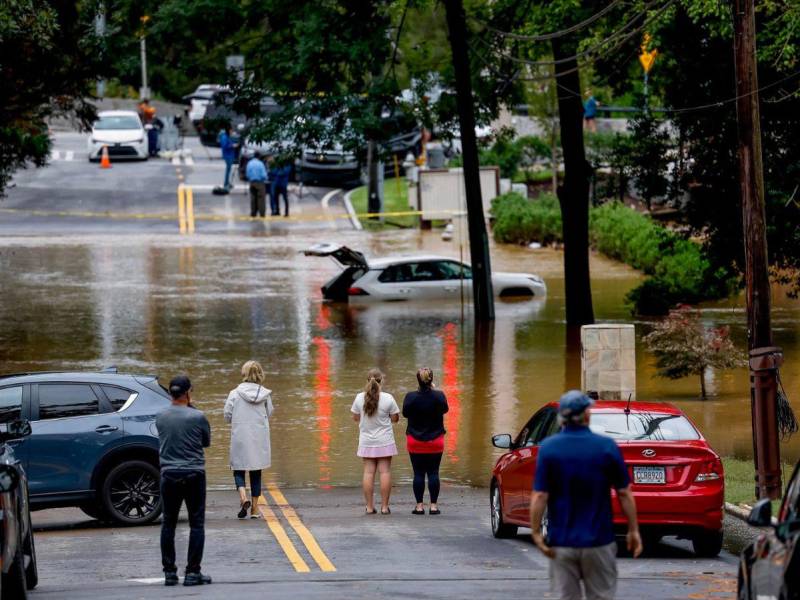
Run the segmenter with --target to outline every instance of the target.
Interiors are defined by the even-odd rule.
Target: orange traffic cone
[[[108,152],[108,147],[104,145],[102,151],[101,159],[100,164],[100,168],[105,169],[113,168],[112,167]]]

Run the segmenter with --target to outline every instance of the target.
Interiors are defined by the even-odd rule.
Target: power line
[[[504,37],[521,41],[530,41],[534,42],[545,41],[549,41],[569,34],[579,30],[593,23],[604,16],[619,4],[622,0],[614,0],[607,6],[583,21],[567,28],[549,33],[537,35],[526,35],[503,31],[496,28],[489,24],[473,18],[472,20],[486,29]]]
[[[768,90],[800,75],[800,69],[776,81],[770,83],[748,93],[732,97],[717,101],[689,107],[671,108],[664,108],[650,109],[650,111],[668,114],[679,114],[697,111],[707,110],[713,108],[718,108],[737,101],[742,98]],[[576,97],[581,97],[580,94],[575,94],[574,91],[559,83],[555,84],[565,91]],[[765,99],[764,102],[778,102],[773,100]],[[778,100],[785,99],[786,96]]]
[[[609,43],[614,41],[621,36],[622,40],[612,49],[615,49],[623,43],[638,33],[674,4],[676,0],[670,0],[654,13],[641,25],[629,33],[623,33],[629,28],[647,11],[641,12],[619,29],[614,32],[595,46],[571,56],[559,59],[546,61],[534,61],[513,56],[499,50],[500,54],[513,62],[534,66],[549,66],[574,61],[591,55],[597,52]],[[481,38],[478,38],[482,43],[494,51],[495,49],[486,41]]]

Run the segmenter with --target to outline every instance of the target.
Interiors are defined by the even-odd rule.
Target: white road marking
[[[180,159],[181,158],[177,155],[174,155],[171,159],[171,164],[175,166],[179,166],[181,164]]]
[[[67,151],[65,155],[65,160],[68,161],[72,161],[74,157],[74,151],[69,150],[71,151]]]
[[[157,578],[137,578],[127,579],[127,581],[132,582],[146,584],[150,585],[164,582],[164,577],[159,577]]]
[[[352,190],[345,194],[343,199],[345,207],[352,225],[357,230],[363,230],[363,226],[360,220],[357,216],[351,201],[351,196],[354,190]]]
[[[51,153],[51,160],[56,161],[60,160],[60,151],[57,150],[53,150]]]
[[[326,194],[322,199],[321,203],[323,210],[329,210],[329,202],[334,196],[342,191],[341,189],[334,189]]]
[[[334,189],[326,194],[322,199],[321,204],[323,211],[327,213],[330,211],[329,204],[331,199],[343,190],[339,189]],[[337,229],[337,225],[333,218],[329,222],[329,227],[332,229]]]
[[[188,155],[184,157],[184,161],[187,166],[192,166],[194,165],[194,161],[191,155]]]

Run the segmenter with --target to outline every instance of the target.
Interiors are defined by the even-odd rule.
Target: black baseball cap
[[[176,399],[181,397],[187,393],[192,387],[190,380],[186,375],[180,375],[175,377],[170,381],[169,388],[169,392],[172,397]]]

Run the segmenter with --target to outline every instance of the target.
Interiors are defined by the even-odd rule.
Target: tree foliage
[[[745,355],[734,346],[726,327],[708,328],[702,323],[699,311],[686,306],[682,306],[670,312],[668,316],[654,326],[653,330],[644,337],[645,344],[655,356],[659,376],[670,379],[678,379],[693,375],[700,377],[702,398],[706,399],[705,373],[707,369],[725,370],[746,366]]]
[[[102,43],[95,34],[93,21],[97,6],[92,2],[79,1],[5,0],[0,4],[0,137],[0,195],[5,188],[13,172],[31,162],[38,166],[45,164],[50,148],[47,120],[50,116],[71,113],[86,125],[94,115],[94,109],[88,100],[95,81],[102,69]]]

